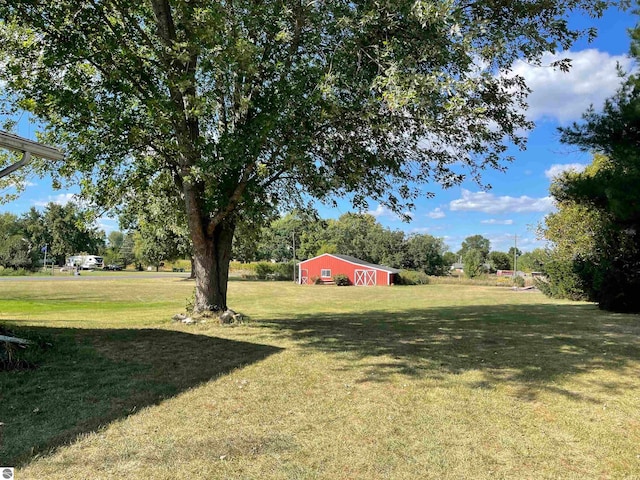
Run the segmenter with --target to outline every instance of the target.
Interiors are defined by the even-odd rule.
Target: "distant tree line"
[[[87,252],[96,253],[102,250],[105,244],[104,232],[97,227],[76,203],[69,203],[63,205],[50,203],[41,211],[32,207],[29,211],[20,216],[9,213],[0,214],[0,266],[16,270],[18,269],[33,270],[39,267],[44,259],[44,251],[46,247],[48,261],[58,265],[63,265],[67,256],[74,253]]]
[[[502,269],[513,269],[514,248],[507,252],[491,251],[490,241],[480,235],[467,237],[458,252],[451,252],[443,239],[428,234],[408,233],[383,227],[371,214],[346,213],[337,219],[322,219],[310,213],[296,211],[275,219],[267,226],[260,228],[241,226],[236,234],[233,246],[233,257],[241,262],[264,261],[283,262],[293,260],[294,241],[296,260],[304,260],[325,253],[336,253],[354,256],[363,260],[396,268],[422,271],[430,275],[446,275],[454,263],[463,262],[466,275],[472,277]],[[529,271],[539,270],[545,254],[544,250],[539,249],[524,254],[518,250],[518,270]]]
[[[150,218],[128,223],[131,228],[127,232],[111,231],[108,236],[96,225],[91,212],[72,202],[62,205],[51,202],[40,211],[34,207],[20,216],[9,213],[0,214],[0,267],[7,269],[32,271],[41,267],[47,253],[47,263],[63,266],[69,256],[82,253],[104,256],[104,264],[115,264],[125,267],[132,264],[139,269],[144,265],[159,267],[163,262],[189,257],[189,246],[186,235],[176,234],[166,221],[156,221]],[[127,219],[121,217],[121,224]]]
[[[273,219],[268,225],[261,227],[249,222],[240,225],[235,234],[233,245],[233,259],[243,262],[267,261],[290,262],[295,257],[298,262],[324,253],[336,253],[350,255],[369,262],[434,275],[449,274],[452,264],[463,262],[465,275],[473,277],[498,270],[513,269],[514,253],[517,258],[518,270],[529,271],[540,270],[548,254],[540,249],[525,253],[511,248],[508,252],[492,251],[489,240],[480,235],[469,236],[463,241],[460,251],[451,252],[443,239],[428,234],[408,233],[383,227],[371,214],[346,213],[337,219],[322,219],[310,212],[295,211]],[[107,235],[95,225],[90,214],[73,202],[62,206],[51,202],[42,211],[32,208],[21,216],[6,213],[0,216],[0,266],[5,268],[33,270],[42,265],[44,245],[51,263],[63,265],[69,255],[84,253],[103,255],[105,265],[114,264],[124,267],[132,265],[139,270],[148,265],[159,269],[162,263],[191,258],[191,245],[185,228],[180,228],[180,220],[163,217],[167,210],[150,205],[146,210],[121,211],[120,224],[126,228],[126,232],[112,231]]]
[[[312,214],[296,211],[275,219],[268,226],[258,229],[240,228],[234,240],[233,249],[233,257],[241,262],[262,261],[273,261],[280,262],[293,260],[294,245],[297,260],[303,260],[325,253],[337,253],[353,256],[369,262],[393,267],[420,270],[431,275],[441,275],[449,269],[444,256],[447,251],[447,247],[442,239],[424,234],[415,234],[407,235],[402,231],[385,228],[370,214],[347,213],[336,219],[322,219]]]

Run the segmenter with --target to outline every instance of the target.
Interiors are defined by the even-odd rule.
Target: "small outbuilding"
[[[352,285],[361,286],[391,285],[396,283],[396,278],[400,270],[389,267],[373,264],[348,255],[332,254],[322,254],[322,255],[300,262],[298,266],[298,276],[300,284],[314,284],[317,280],[322,283],[333,283],[333,276],[340,274],[346,275]]]

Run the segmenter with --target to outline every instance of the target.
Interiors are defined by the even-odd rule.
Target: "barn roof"
[[[358,265],[396,274],[401,272],[397,269],[368,262],[362,260],[352,256],[339,254],[323,254],[318,256],[311,259],[306,260],[299,263],[302,263],[319,258],[323,256],[329,256],[333,257]]]

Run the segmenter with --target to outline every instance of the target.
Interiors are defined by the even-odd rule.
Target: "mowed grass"
[[[169,317],[183,309],[194,283],[169,277],[165,279],[0,283],[0,321],[27,336],[54,344],[36,355],[40,367],[34,371],[0,372],[0,416],[2,440],[0,465],[19,465],[17,478],[100,479],[104,478],[301,479],[441,479],[640,478],[640,316],[603,313],[591,304],[551,301],[541,295],[491,287],[444,285],[375,288],[300,286],[278,282],[230,282],[231,306],[251,317],[250,323],[235,327],[172,324]]]

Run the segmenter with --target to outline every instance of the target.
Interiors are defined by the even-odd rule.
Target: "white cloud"
[[[507,251],[514,246],[514,242],[515,240],[514,235],[503,234],[494,236],[488,235],[485,236],[491,241],[491,249],[494,251]],[[546,246],[546,241],[538,239],[534,236],[528,235],[518,235],[517,240],[517,248],[524,252],[530,251],[536,248],[542,248]]]
[[[446,216],[440,207],[437,208],[427,214],[427,216],[433,219],[440,219],[445,217]]]
[[[553,201],[551,197],[535,198],[524,196],[517,197],[505,196],[497,196],[493,194],[485,192],[472,192],[462,188],[462,198],[450,202],[450,210],[455,211],[477,211],[492,214],[499,214],[511,212],[515,213],[534,212],[547,212],[553,210]]]
[[[390,214],[394,214],[390,210],[382,205],[379,204],[375,210],[371,210],[367,211],[367,213],[377,218],[382,216],[386,216]]]
[[[556,68],[532,65],[520,60],[515,62],[509,76],[516,74],[522,76],[532,91],[528,98],[529,108],[526,114],[530,120],[552,119],[564,123],[578,119],[592,103],[596,109],[601,108],[605,99],[613,95],[622,81],[617,73],[616,64],[620,64],[624,71],[629,71],[633,66],[633,60],[627,55],[614,56],[594,49],[588,49],[577,52],[563,52],[556,54],[546,53],[542,59],[542,65],[548,65],[555,61],[565,58],[572,59],[570,72],[563,72]]]
[[[76,195],[71,193],[64,193],[53,196],[49,196],[47,200],[33,201],[34,205],[39,206],[45,206],[50,203],[55,203],[60,205],[64,205],[72,201],[77,201]]]
[[[557,176],[566,171],[583,172],[587,165],[579,163],[571,163],[569,164],[554,164],[548,169],[544,171],[545,175],[549,180],[553,180]]]
[[[390,219],[397,220],[401,219],[399,215],[395,213],[387,207],[379,204],[375,210],[370,210],[366,212],[376,218],[386,217]],[[402,213],[410,219],[414,218],[413,217],[413,212],[406,211]]]
[[[482,224],[497,225],[511,225],[514,223],[513,220],[509,219],[505,220],[492,219],[488,219],[486,220],[482,220],[481,222]]]

